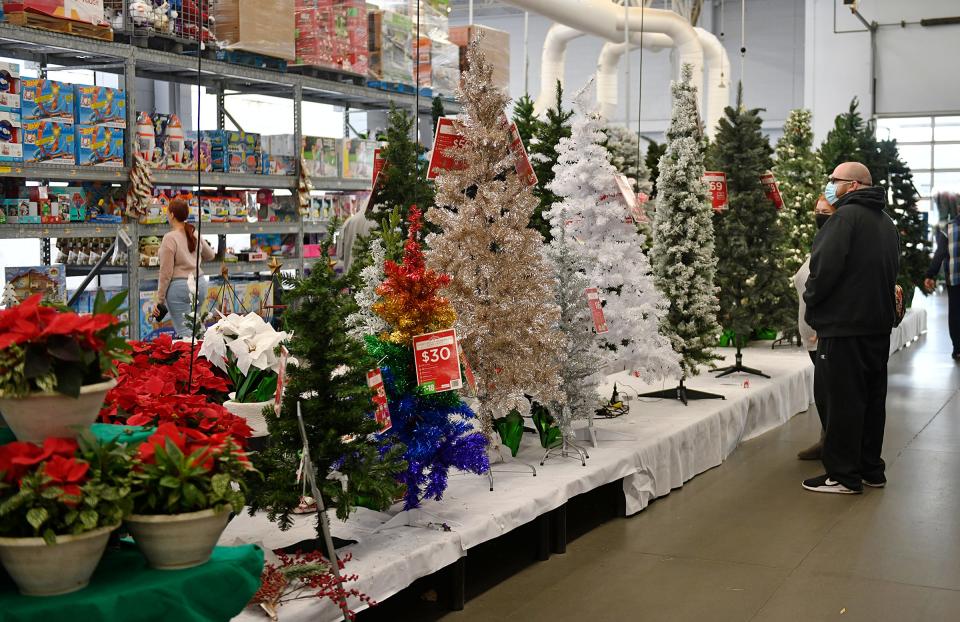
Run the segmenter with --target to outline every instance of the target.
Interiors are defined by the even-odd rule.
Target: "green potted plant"
[[[27,442],[15,442],[0,446],[0,560],[23,595],[48,596],[73,592],[86,586],[104,552],[110,533],[115,530],[132,507],[130,480],[131,454],[125,447],[116,443],[98,443],[88,431],[80,439],[50,438],[41,446]]]
[[[42,304],[40,295],[32,296],[23,303],[0,312],[0,409],[7,424],[19,440],[40,443],[47,438],[74,438],[96,420],[106,394],[117,383],[112,377],[115,360],[125,360],[128,347],[121,334],[122,324],[114,315],[126,297],[126,292],[107,300],[98,293],[94,315],[83,315]]]
[[[244,506],[245,476],[253,470],[245,454],[227,433],[208,435],[194,429],[179,428],[170,422],[159,424],[156,432],[139,446],[133,467],[133,486],[134,510],[125,520],[125,525],[152,567],[160,569],[180,569],[200,565],[207,561],[233,510],[238,510]]]
[[[199,354],[229,375],[234,387],[229,400],[222,405],[229,411],[245,419],[253,431],[253,437],[267,436],[268,432],[264,412],[265,408],[271,405],[277,388],[281,362],[278,352],[281,345],[292,336],[285,332],[278,332],[257,313],[248,313],[244,315],[233,314],[223,317],[205,332]]]

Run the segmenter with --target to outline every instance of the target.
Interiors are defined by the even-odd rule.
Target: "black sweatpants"
[[[828,476],[849,488],[858,490],[862,488],[862,478],[879,479],[883,476],[885,464],[881,456],[885,423],[885,404],[887,388],[887,363],[889,355],[890,335],[820,338],[818,342],[818,358],[815,368],[815,386],[822,402],[820,417],[826,433],[821,458]]]
[[[960,353],[960,285],[951,286],[946,287],[948,295],[948,318],[949,332],[952,342],[952,350],[954,355]]]

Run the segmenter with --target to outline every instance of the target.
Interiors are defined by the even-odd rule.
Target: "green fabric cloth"
[[[107,442],[117,439],[122,442],[139,443],[145,440],[154,432],[155,428],[151,427],[120,425],[98,423],[94,423],[91,428],[92,433],[101,441]],[[15,441],[16,439],[11,429],[7,427],[0,427],[0,446]]]
[[[175,621],[180,622],[205,622],[228,621],[242,611],[259,587],[264,560],[263,551],[254,545],[216,548],[209,562],[197,567],[181,570],[156,570],[147,567],[146,560],[133,544],[121,543],[119,549],[108,550],[87,587],[71,594],[48,597],[31,597],[19,595],[11,580],[4,573],[0,576],[0,618],[5,622],[82,622],[86,621],[141,622]]]

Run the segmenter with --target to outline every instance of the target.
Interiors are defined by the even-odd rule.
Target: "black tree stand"
[[[641,394],[637,397],[646,398],[651,398],[674,399],[680,400],[684,405],[688,405],[688,401],[706,399],[720,399],[725,400],[725,396],[687,388],[684,383],[684,378],[681,378],[679,385],[673,389],[669,389]]]
[[[766,378],[770,378],[770,376],[757,369],[747,367],[742,364],[743,357],[740,344],[738,342],[735,358],[735,365],[713,371],[721,372],[715,377],[721,378],[734,373],[744,373],[756,375]]]

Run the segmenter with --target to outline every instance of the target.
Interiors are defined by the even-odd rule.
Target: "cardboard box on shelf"
[[[107,23],[104,16],[104,4],[102,0],[6,0],[3,7],[6,12],[33,12],[59,18],[99,25],[103,25]]]
[[[217,38],[227,50],[241,50],[253,53],[292,61],[296,58],[295,39],[295,0],[273,0],[266,2],[259,0],[217,0],[214,11]]]
[[[373,78],[387,82],[406,84],[413,84],[413,22],[408,16],[392,11],[370,11],[368,18],[368,37],[370,56],[370,74]]]
[[[379,145],[378,141],[372,141],[361,139],[343,139],[342,177],[353,179],[363,179],[372,180],[374,152]]]
[[[23,120],[55,119],[63,123],[73,124],[75,112],[74,99],[74,86],[56,81],[43,79],[30,79],[21,81],[21,111]]]
[[[35,294],[41,294],[46,302],[66,303],[66,275],[63,263],[47,266],[5,267],[5,279],[14,297],[21,302]]]
[[[487,61],[493,65],[493,81],[499,88],[509,89],[509,67],[510,63],[509,52],[509,33],[482,25],[473,25],[471,26],[457,26],[450,29],[449,40],[460,47],[460,68],[462,72],[468,70],[467,47],[470,42],[482,35],[480,47],[485,54]]]
[[[460,48],[456,45],[444,40],[422,37],[414,44],[414,55],[420,68],[415,67],[415,74],[419,77],[418,86],[432,88],[434,95],[453,96],[460,81]]]
[[[124,162],[124,145],[125,129],[100,126],[78,125],[76,129],[75,145],[76,149],[76,163],[80,166],[122,167]]]
[[[83,125],[99,125],[117,128],[126,128],[126,96],[124,91],[102,86],[89,86],[75,85],[74,101],[75,105],[75,123]]]
[[[16,63],[12,63],[0,62],[0,110],[11,111],[20,113],[21,109],[21,89],[20,66]]]
[[[19,112],[0,110],[0,162],[21,162],[23,158],[22,131],[22,126],[21,117]]]
[[[57,120],[26,121],[22,123],[23,149],[23,162],[28,163],[40,163],[73,164],[76,157],[74,145],[74,128],[72,124],[66,124]]]
[[[295,13],[296,44],[296,63],[334,69],[366,75],[369,68],[369,57],[367,37],[368,30],[366,4],[364,0],[296,0]]]

